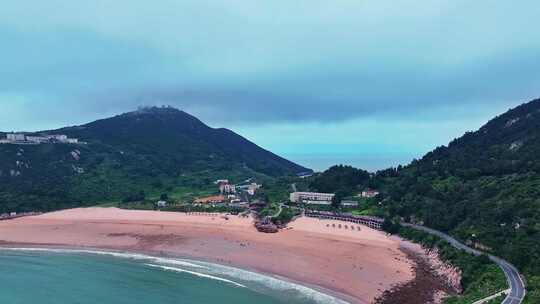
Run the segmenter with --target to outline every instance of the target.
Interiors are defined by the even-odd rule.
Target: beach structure
[[[294,192],[290,194],[290,201],[296,203],[300,203],[318,205],[330,205],[335,194],[329,193],[304,192]]]
[[[306,210],[305,216],[315,218],[323,219],[336,220],[355,223],[364,225],[369,227],[373,229],[382,230],[382,226],[384,222],[384,219],[372,216],[362,216],[354,215],[347,213],[338,213],[322,211]]]
[[[198,198],[194,201],[195,204],[204,205],[210,205],[221,204],[225,201],[225,197],[222,195],[216,195],[218,196],[213,196]]]

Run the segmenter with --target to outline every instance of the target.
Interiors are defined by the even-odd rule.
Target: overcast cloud
[[[341,153],[359,153],[365,150],[364,140],[345,145],[341,136],[318,140],[313,133],[330,129],[346,134],[345,128],[357,130],[378,153],[391,155],[392,146],[381,143],[380,133],[394,138],[397,132],[410,132],[420,135],[398,146],[409,155],[419,155],[435,145],[444,143],[464,131],[477,128],[486,118],[540,95],[540,32],[537,25],[540,8],[539,1],[504,2],[500,1],[361,1],[357,0],[305,1],[186,0],[182,1],[71,1],[49,0],[4,3],[0,13],[0,107],[0,130],[36,130],[80,123],[134,109],[141,105],[173,105],[194,114],[211,125],[229,127],[242,132],[261,145],[286,154],[321,153],[328,150],[344,149]],[[289,127],[305,139],[301,145],[296,140],[280,139],[287,135],[277,131]]]

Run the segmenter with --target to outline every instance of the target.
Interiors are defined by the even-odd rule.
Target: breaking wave
[[[279,291],[280,297],[298,297],[311,302],[329,304],[346,304],[347,302],[309,287],[298,284],[279,278],[233,267],[206,262],[183,259],[158,257],[135,253],[108,251],[76,249],[38,248],[0,248],[0,250],[35,252],[42,252],[66,254],[87,254],[108,256],[119,258],[141,261],[147,266],[165,270],[190,274],[195,276],[223,282],[239,287],[251,289],[265,293],[265,290]]]

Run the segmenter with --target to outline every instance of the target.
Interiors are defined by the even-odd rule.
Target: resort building
[[[219,189],[221,194],[225,194],[236,193],[236,187],[237,186],[226,183],[227,184],[223,183],[219,185]]]
[[[330,193],[303,192],[294,192],[290,194],[290,201],[296,203],[312,204],[325,205],[331,205],[332,200],[335,195]]]
[[[237,190],[238,189],[245,191],[250,195],[254,196],[256,192],[260,187],[261,189],[262,185],[255,183],[249,183],[251,184],[241,185],[237,186]]]
[[[8,141],[16,142],[17,141],[25,141],[25,135],[22,133],[11,133],[6,135]]]
[[[79,142],[79,140],[75,138],[70,138],[66,135],[61,134],[45,135],[27,135],[23,133],[7,133],[5,139],[1,139],[0,142],[2,144],[10,144],[31,145],[47,143],[79,144],[83,144],[83,142]]]
[[[49,142],[49,138],[40,136],[26,136],[26,140],[31,142],[38,143],[45,143]]]

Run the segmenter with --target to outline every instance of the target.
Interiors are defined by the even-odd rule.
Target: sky
[[[317,170],[339,163],[375,170],[406,163],[468,131],[477,129],[489,119],[521,103],[540,97],[540,33],[537,22],[540,15],[540,1],[472,1],[332,0],[261,1],[227,0],[140,1],[136,0],[94,1],[59,0],[39,1],[20,0],[3,3],[0,15],[0,131],[34,131],[84,123],[135,109],[140,106],[171,105],[191,113],[213,127],[228,127],[269,150]]]

